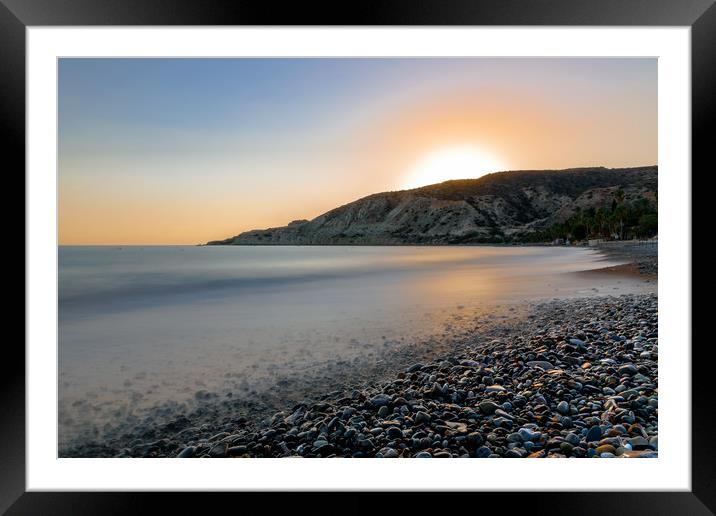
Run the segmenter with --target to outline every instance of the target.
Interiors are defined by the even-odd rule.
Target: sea
[[[653,291],[656,287],[631,276],[579,273],[619,264],[588,248],[538,246],[133,246],[60,246],[58,252],[58,380],[59,446],[83,439],[97,439],[114,426],[138,420],[162,407],[173,406],[172,414],[189,410],[208,397],[255,396],[263,389],[270,389],[285,376],[300,377],[322,374],[334,364],[363,364],[386,359],[386,352],[401,346],[425,346],[446,335],[446,329],[468,330],[473,321],[502,307],[560,298]]]

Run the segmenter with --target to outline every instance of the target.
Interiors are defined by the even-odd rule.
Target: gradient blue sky
[[[468,144],[495,156],[503,169],[565,168],[576,166],[637,166],[657,163],[657,59],[460,58],[372,59],[61,59],[59,63],[59,118],[60,242],[64,244],[195,243],[229,236],[248,229],[281,225],[298,218],[312,218],[333,207],[371,193],[404,188],[422,158],[439,150]]]

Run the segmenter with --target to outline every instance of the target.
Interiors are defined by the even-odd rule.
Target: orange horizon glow
[[[296,219],[312,219],[331,209],[378,192],[408,189],[453,179],[477,178],[489,172],[512,170],[643,166],[657,164],[656,59],[464,59],[329,59],[185,60],[70,60],[60,60],[58,237],[61,245],[197,244],[229,237],[248,230],[283,226]],[[200,68],[202,74],[186,75]]]

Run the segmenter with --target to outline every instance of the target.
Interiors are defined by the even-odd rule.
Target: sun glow
[[[418,162],[410,172],[404,185],[405,190],[456,179],[475,179],[492,172],[506,170],[505,166],[498,159],[476,147],[468,146],[460,146],[441,149],[428,154]]]

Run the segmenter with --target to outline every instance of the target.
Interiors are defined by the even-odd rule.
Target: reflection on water
[[[59,251],[59,398],[61,442],[80,431],[135,416],[169,400],[189,406],[200,392],[247,393],[272,385],[286,371],[310,374],[316,367],[334,359],[349,361],[358,356],[378,357],[376,350],[397,343],[413,343],[443,332],[446,325],[468,327],[475,317],[490,311],[490,306],[554,297],[614,294],[657,288],[627,277],[569,274],[576,271],[614,265],[587,249],[538,247],[173,247],[62,247]]]

